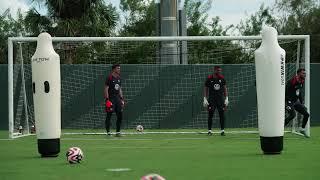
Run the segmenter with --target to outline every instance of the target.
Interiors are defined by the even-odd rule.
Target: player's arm
[[[208,89],[210,81],[211,76],[212,75],[208,76],[204,84],[204,89],[203,93],[204,97],[208,97]]]
[[[203,91],[204,97],[208,97],[208,87],[204,86],[204,93]]]
[[[226,99],[228,96],[227,86],[225,84],[224,87],[224,95]]]
[[[209,78],[208,78],[205,83],[204,88],[203,96],[204,94],[203,101],[203,106],[206,107],[209,105],[207,98],[208,96],[208,84]]]
[[[105,100],[109,100],[109,89],[110,81],[110,77],[108,77],[105,82],[104,91],[104,98]]]
[[[228,106],[229,103],[228,98],[228,93],[227,86],[225,80],[224,81],[224,87],[223,85],[224,90],[223,88],[224,92],[225,102],[224,101],[225,106]]]
[[[301,104],[304,104],[304,100],[302,95],[302,91],[300,91],[299,94],[298,98]]]
[[[119,93],[122,105],[123,107],[125,103],[124,101],[124,98],[122,89],[120,86]]]
[[[123,94],[122,88],[120,87],[119,91],[120,99],[124,100],[122,99],[124,99]]]
[[[302,89],[304,88],[302,88],[299,90],[299,94],[298,98],[301,104],[304,104],[304,97],[303,99],[304,95],[304,91]],[[301,86],[304,87],[304,80],[300,79],[300,83],[303,85]]]
[[[297,84],[300,83],[304,83],[302,82],[301,81],[298,76],[294,76],[291,80],[290,82],[292,87],[293,87]],[[301,104],[302,103],[303,105],[303,99],[301,89],[299,89],[299,93],[298,98]]]
[[[104,96],[105,100],[108,100],[109,98],[109,92],[108,94],[109,86],[107,85],[105,85],[104,90]]]

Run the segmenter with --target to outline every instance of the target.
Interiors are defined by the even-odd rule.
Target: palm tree
[[[51,27],[55,28],[54,33],[60,36],[75,36],[88,35],[87,33],[89,32],[98,36],[109,36],[114,29],[116,25],[118,19],[118,15],[115,8],[110,4],[106,5],[103,0],[33,0],[33,2],[44,4],[47,9],[48,13],[46,16],[41,15],[37,12],[35,7],[28,11],[27,16],[30,19],[26,19],[30,26],[33,21],[36,26],[43,26],[39,27],[41,32],[41,30],[47,31],[51,29],[48,26],[48,20],[51,26]]]
[[[35,8],[31,9],[27,14],[25,21],[25,23],[29,30],[30,35],[36,35],[43,31],[49,32],[52,36],[69,36],[73,37],[78,36],[96,36],[100,37],[109,36],[113,33],[117,24],[118,16],[116,8],[109,4],[107,6],[103,0],[34,0],[32,1],[44,4],[47,9],[48,14],[44,16],[38,13]],[[65,43],[60,45],[65,52],[65,58],[64,63],[72,64],[75,60],[76,51],[76,47],[75,47],[69,43]]]

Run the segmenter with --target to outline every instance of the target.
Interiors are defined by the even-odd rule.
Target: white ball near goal
[[[165,180],[165,178],[157,174],[150,174],[146,175],[142,177],[141,176],[141,180]]]
[[[142,125],[137,125],[136,130],[139,132],[143,132],[144,128]]]
[[[72,147],[70,148],[69,148],[66,154],[67,160],[70,164],[73,164],[80,163],[82,159],[84,156],[82,150],[78,147]]]

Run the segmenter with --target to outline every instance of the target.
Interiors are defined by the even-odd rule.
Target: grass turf
[[[281,155],[262,155],[260,148],[259,138],[257,134],[228,134],[224,138],[216,134],[209,137],[204,134],[153,134],[129,135],[119,138],[102,135],[74,135],[62,136],[61,143],[61,152],[58,158],[41,158],[37,152],[36,136],[31,136],[10,140],[0,140],[0,180],[25,179],[68,180],[93,180],[97,179],[128,180],[138,179],[142,176],[149,173],[157,173],[170,180],[207,180],[211,179],[218,180],[258,180],[262,179],[301,180],[313,180],[320,179],[320,127],[312,127],[311,132],[312,138],[306,138],[289,133],[285,134],[284,149]],[[78,146],[83,150],[85,157],[80,164],[71,165],[67,163],[65,156],[67,149],[73,146]],[[109,169],[129,168],[128,171],[113,172]],[[7,138],[7,132],[1,131],[0,138]]]

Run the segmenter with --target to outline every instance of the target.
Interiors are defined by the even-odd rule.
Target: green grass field
[[[256,180],[264,179],[273,180],[320,180],[320,127],[312,127],[311,132],[312,138],[307,138],[289,133],[285,134],[284,149],[281,155],[265,155],[261,153],[258,134],[228,134],[224,137],[216,135],[209,137],[204,134],[153,134],[129,135],[119,138],[100,135],[71,135],[63,136],[61,142],[61,152],[58,158],[41,158],[37,152],[36,136],[30,136],[7,141],[7,131],[0,132],[0,180],[36,179],[55,180],[138,180],[142,176],[149,173],[157,173],[163,176],[168,180]],[[65,151],[72,146],[78,146],[83,150],[85,157],[80,164],[71,165],[66,162]],[[128,171],[113,172],[109,169],[128,168]]]

